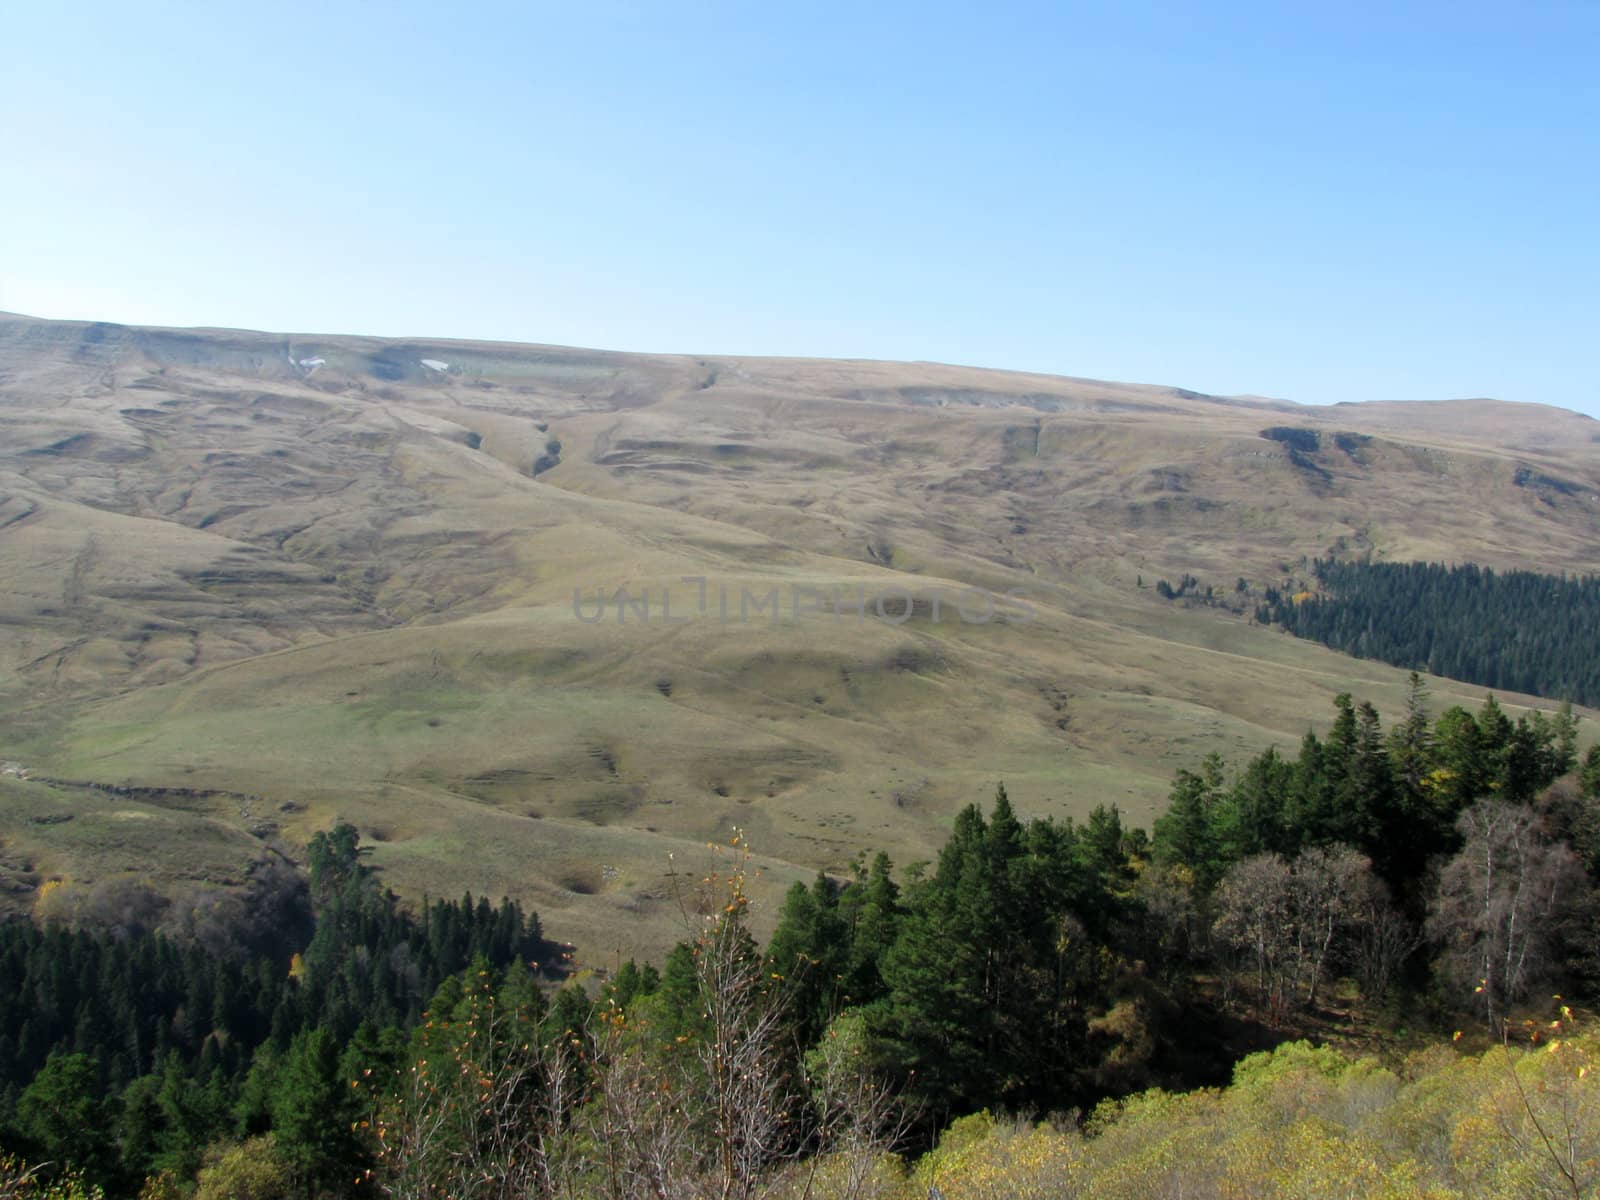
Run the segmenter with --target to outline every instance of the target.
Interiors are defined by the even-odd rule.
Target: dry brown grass
[[[1396,712],[1404,676],[1255,628],[1233,614],[1160,602],[1153,583],[1188,572],[1228,593],[1241,575],[1258,591],[1334,546],[1550,570],[1591,571],[1600,559],[1600,451],[1588,420],[1554,410],[1472,401],[1453,406],[1298,409],[1150,388],[931,365],[631,356],[546,347],[132,330],[0,318],[0,758],[64,779],[260,796],[289,840],[344,816],[380,840],[375,859],[403,890],[519,894],[594,958],[653,949],[668,935],[664,860],[741,825],[768,860],[772,886],[879,846],[903,861],[932,854],[954,810],[1004,781],[1025,812],[1070,814],[1110,801],[1143,822],[1161,805],[1171,771],[1212,749],[1240,757],[1325,720],[1333,694],[1354,689]],[[725,624],[716,618],[715,586],[792,596],[798,587],[1024,590],[1034,620],[971,625],[923,606],[908,624],[824,616]],[[686,574],[711,580],[712,612],[683,625],[574,619],[573,589],[672,587],[676,613],[691,597]],[[0,828],[13,847],[71,875],[114,869],[119,852],[73,841],[77,822],[37,827],[7,803]],[[1275,424],[1319,429],[1323,447],[1306,463],[1260,433]],[[186,824],[151,852],[154,872],[190,853]],[[1476,700],[1476,689],[1436,680],[1435,703]],[[248,843],[238,812],[207,813]]]

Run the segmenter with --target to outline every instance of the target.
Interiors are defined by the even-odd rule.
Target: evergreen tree
[[[14,1120],[18,1132],[31,1149],[34,1159],[79,1170],[89,1180],[104,1187],[114,1179],[117,1157],[109,1110],[94,1060],[85,1054],[53,1055],[19,1096]]]
[[[1270,748],[1250,763],[1234,787],[1219,807],[1216,820],[1220,855],[1230,862],[1258,854],[1288,850],[1291,839],[1288,815],[1294,768],[1282,759],[1275,748]]]
[[[660,985],[660,977],[655,967],[648,964],[642,969],[631,957],[621,965],[602,990],[603,998],[625,1011],[636,999],[653,994]]]
[[[1580,771],[1580,786],[1585,795],[1591,797],[1600,797],[1600,743],[1590,747],[1584,758]]]
[[[1570,700],[1563,700],[1551,722],[1552,742],[1549,761],[1541,769],[1551,780],[1566,775],[1578,766],[1577,744],[1578,738],[1578,722]]]
[[[980,811],[970,806],[958,815],[954,831],[942,850],[934,876],[915,885],[908,895],[908,910],[881,968],[889,993],[872,1014],[874,1030],[902,1079],[940,1112],[949,1112],[975,1097],[992,1097],[998,1089],[997,1064],[991,1054],[993,1012],[988,1003],[986,970],[991,964],[993,947],[984,945],[983,931],[971,928],[956,895],[964,877],[983,870],[982,842],[985,829]],[[966,909],[981,901],[969,884]]]
[[[1405,716],[1392,730],[1389,737],[1389,750],[1395,785],[1400,794],[1403,806],[1411,812],[1421,812],[1427,807],[1431,776],[1435,765],[1433,735],[1427,709],[1427,687],[1420,674],[1413,671],[1409,676]]]
[[[1493,793],[1502,793],[1505,789],[1508,772],[1508,760],[1514,727],[1491,692],[1486,698],[1477,716],[1478,734],[1483,781]]]
[[[1336,839],[1337,818],[1332,785],[1326,772],[1324,748],[1314,732],[1308,730],[1303,737],[1288,782],[1288,791],[1285,807],[1284,853],[1298,851],[1302,846],[1328,844]]]
[[[1311,638],[1347,653],[1461,679],[1487,687],[1527,692],[1589,704],[1600,702],[1600,577],[1565,578],[1520,571],[1497,573],[1474,564],[1446,567],[1437,564],[1343,562],[1327,559],[1312,564],[1321,594],[1293,599],[1269,590],[1256,617],[1279,624],[1297,636]]]
[[[1394,840],[1407,836],[1406,824],[1410,814],[1404,810],[1402,796],[1397,796],[1379,714],[1370,702],[1363,701],[1358,707],[1356,743],[1351,766],[1350,793],[1354,808],[1352,841],[1373,856],[1381,856],[1386,863],[1395,852]]]
[[[1329,791],[1329,802],[1325,807],[1330,819],[1329,833],[1334,840],[1354,843],[1361,835],[1360,817],[1363,808],[1356,759],[1360,728],[1352,696],[1348,693],[1342,693],[1335,698],[1336,717],[1324,745],[1323,768]]]
[[[864,853],[854,864],[852,881],[839,895],[839,919],[847,943],[846,974],[842,997],[848,1005],[862,1005],[879,998],[885,990],[880,965],[896,936],[901,909],[899,888],[893,878],[893,865],[887,854],[879,852],[869,866],[864,863]]]
[[[1441,715],[1436,727],[1440,803],[1435,805],[1441,816],[1453,824],[1456,817],[1477,799],[1488,793],[1492,776],[1479,723],[1464,709],[1456,705]]]
[[[1102,811],[1091,839],[1046,821],[1022,826],[1002,789],[988,822],[974,805],[962,811],[931,875],[908,888],[899,933],[882,966],[887,996],[868,1010],[869,1024],[901,1077],[937,1112],[992,1104],[1024,1105],[1067,1094],[1084,1063],[1087,1010],[1099,986],[1094,940],[1074,907],[1104,913],[1116,902],[1103,886],[1127,878],[1127,860],[1117,861],[1121,822],[1111,810]]]
[[[163,1127],[163,1112],[159,1097],[160,1081],[156,1076],[141,1076],[122,1090],[116,1128],[118,1157],[122,1170],[122,1184],[131,1191],[136,1190],[139,1182],[156,1171]]]
[[[820,871],[811,887],[798,881],[790,888],[768,947],[768,970],[785,981],[786,1013],[801,1044],[812,1045],[843,1005],[848,981],[850,947],[847,927],[839,909],[839,890],[830,878]]]
[[[196,1084],[177,1051],[169,1051],[164,1060],[157,1100],[162,1112],[162,1129],[158,1139],[159,1149],[155,1162],[158,1169],[169,1171],[180,1178],[192,1178],[198,1169],[205,1146],[225,1129],[227,1113],[214,1110],[211,1093]]]
[[[322,1029],[313,1029],[295,1036],[274,1081],[271,1108],[276,1147],[308,1196],[326,1192],[342,1195],[366,1164],[363,1148],[350,1127],[359,1116],[352,1097],[351,1081],[345,1079],[340,1070],[340,1050],[334,1039]]]
[[[1189,868],[1202,888],[1209,889],[1221,876],[1226,867],[1225,852],[1218,827],[1218,811],[1221,805],[1222,763],[1218,755],[1207,756],[1199,773],[1179,769],[1170,795],[1167,812],[1153,824],[1153,848],[1157,861],[1166,864],[1180,864]]]
[[[352,825],[342,822],[329,831],[315,833],[308,844],[308,866],[313,893],[322,903],[342,893],[346,887],[365,872],[360,862],[359,831]]]

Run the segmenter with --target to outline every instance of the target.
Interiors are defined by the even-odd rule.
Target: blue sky
[[[560,4],[110,5],[13,4],[0,39],[0,308],[47,316],[304,331],[505,338],[636,350],[933,359],[1325,401],[1491,395],[1600,412],[1600,10],[1593,3],[1175,4]]]

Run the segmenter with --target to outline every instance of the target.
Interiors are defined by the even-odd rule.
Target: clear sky
[[[1058,4],[745,3],[269,4],[16,1],[0,23],[0,308],[44,316],[318,332],[487,337],[635,350],[932,359],[1323,401],[1491,395],[1600,412],[1600,4],[1409,0]]]

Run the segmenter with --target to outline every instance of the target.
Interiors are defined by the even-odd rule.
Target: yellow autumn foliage
[[[63,920],[69,915],[67,903],[69,892],[62,878],[51,878],[42,883],[36,891],[33,904],[33,917],[39,924],[49,924],[59,920]]]
[[[1445,1046],[1425,1052],[1390,1070],[1371,1058],[1350,1058],[1333,1050],[1296,1042],[1240,1061],[1230,1087],[1176,1094],[1155,1090],[1101,1105],[1079,1128],[1009,1121],[984,1113],[955,1122],[937,1146],[910,1169],[895,1200],[919,1200],[936,1187],[946,1200],[1150,1200],[1169,1196],[1201,1200],[1457,1200],[1487,1196],[1571,1196],[1600,1199],[1600,1073],[1590,1070],[1600,1045],[1588,1036],[1551,1036],[1546,1040],[1464,1056]]]

